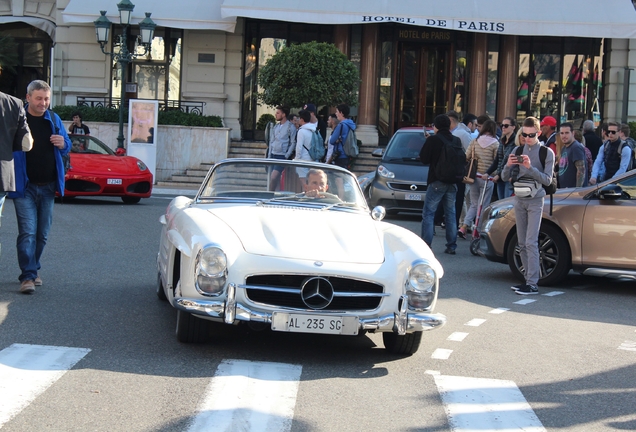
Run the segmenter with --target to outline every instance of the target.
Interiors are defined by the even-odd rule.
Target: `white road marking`
[[[21,344],[14,344],[0,351],[0,428],[34,400],[61,377],[90,351],[91,349]]]
[[[559,295],[564,294],[564,292],[558,291],[554,291],[544,294],[541,295],[546,296],[550,297]]]
[[[447,413],[451,429],[456,432],[479,431],[507,431],[520,430],[534,432],[546,431],[515,383],[511,381],[466,377],[434,375],[434,379]]]
[[[524,299],[513,303],[515,304],[524,305],[532,303],[536,301],[537,300],[531,299]]]
[[[212,430],[227,431],[231,430],[252,431],[289,431],[291,428],[302,366],[282,363],[256,362],[237,360],[225,360],[219,364],[215,375],[208,386],[205,396],[198,409],[198,413],[188,431],[208,431]]]
[[[437,359],[444,360],[448,359],[453,351],[453,350],[437,348],[433,353],[431,357],[433,359]]]
[[[477,327],[486,322],[486,319],[473,319],[468,322],[464,324],[467,326],[470,326]]]
[[[636,352],[636,342],[634,341],[626,341],[620,345],[618,349],[629,351],[633,351]]]
[[[452,341],[456,341],[460,342],[464,340],[468,335],[470,333],[460,332],[453,332],[447,339],[447,340]]]
[[[501,314],[505,312],[510,310],[511,309],[507,308],[500,307],[492,310],[488,312],[491,314]]]

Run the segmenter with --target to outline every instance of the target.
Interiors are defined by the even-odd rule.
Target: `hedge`
[[[80,113],[84,122],[104,122],[119,123],[119,109],[99,107],[75,106],[55,106],[52,110],[59,115],[61,119],[71,121],[73,113],[78,112]],[[172,110],[168,111],[159,111],[158,116],[158,125],[165,125],[196,126],[203,127],[223,127],[222,119],[218,116],[205,116],[189,113],[185,113],[179,110]],[[124,107],[124,123],[127,123],[128,117],[128,108]]]

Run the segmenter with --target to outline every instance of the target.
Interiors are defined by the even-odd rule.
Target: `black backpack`
[[[443,144],[440,155],[434,168],[435,176],[438,180],[444,183],[454,184],[462,182],[464,175],[466,160],[466,156],[461,141],[458,137],[453,136],[452,141],[448,141],[444,136],[437,135],[441,140]]]

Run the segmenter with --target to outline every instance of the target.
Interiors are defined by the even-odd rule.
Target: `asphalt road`
[[[258,406],[244,406],[240,423],[234,423],[230,430],[250,430],[253,425],[286,425],[293,431],[432,431],[469,430],[459,420],[473,421],[473,429],[488,430],[476,421],[484,407],[472,399],[458,405],[467,411],[457,416],[456,406],[444,399],[444,386],[450,382],[477,383],[477,392],[490,395],[490,383],[517,388],[540,424],[536,429],[529,416],[514,429],[574,431],[636,430],[636,284],[571,275],[563,286],[542,288],[541,295],[530,298],[515,295],[508,287],[514,282],[507,267],[470,255],[467,241],[461,241],[457,256],[444,255],[443,231],[434,240],[433,249],[445,270],[437,311],[447,314],[448,325],[424,335],[422,346],[414,356],[403,358],[385,353],[380,336],[337,337],[275,333],[238,328],[227,329],[202,346],[179,344],[174,335],[176,312],[155,296],[156,264],[160,226],[158,219],[170,201],[160,198],[144,199],[139,205],[123,205],[119,199],[86,198],[55,206],[53,226],[42,262],[43,285],[32,296],[20,295],[15,247],[16,227],[12,201],[6,202],[0,233],[0,379],[0,429],[11,431],[186,431],[202,411],[215,411],[203,402],[219,394],[215,376],[226,364],[290,365],[300,373],[298,379],[287,379],[291,412],[280,414],[279,423],[254,418]],[[2,418],[2,406],[15,401],[14,394],[23,394],[28,384],[19,380],[14,388],[5,383],[25,370],[31,377],[41,372],[29,364],[33,359],[27,356],[10,369],[1,359],[14,344],[85,348],[80,360],[33,397]],[[510,399],[498,401],[496,417],[506,419],[510,412],[524,411]],[[419,233],[419,218],[399,215],[389,220]],[[268,397],[279,390],[267,387]]]

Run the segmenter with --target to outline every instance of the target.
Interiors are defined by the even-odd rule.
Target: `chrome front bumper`
[[[222,301],[191,299],[180,297],[175,298],[174,305],[181,310],[196,315],[221,319],[227,324],[233,324],[237,321],[252,321],[272,324],[272,314],[267,312],[258,312],[236,301],[236,287],[230,284],[227,291],[227,299]],[[427,331],[443,326],[446,322],[446,318],[443,314],[414,311],[407,308],[406,296],[401,296],[399,303],[399,310],[394,313],[376,317],[359,319],[359,330],[387,332],[392,331],[401,335],[418,331]],[[286,309],[285,312],[293,312]],[[307,313],[306,311],[298,312]]]

